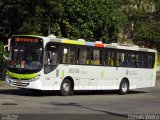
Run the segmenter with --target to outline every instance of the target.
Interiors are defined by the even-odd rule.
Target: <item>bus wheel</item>
[[[127,94],[129,91],[129,82],[125,79],[123,79],[120,84],[119,91],[120,94],[123,95]]]
[[[60,92],[62,96],[68,96],[70,94],[71,90],[71,84],[70,80],[66,79],[64,79],[61,85],[61,87]]]

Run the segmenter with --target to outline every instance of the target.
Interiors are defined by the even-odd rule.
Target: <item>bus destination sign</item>
[[[14,40],[15,38],[15,42],[20,42],[33,43],[37,43],[42,42],[42,40],[37,38],[29,37],[15,37]]]

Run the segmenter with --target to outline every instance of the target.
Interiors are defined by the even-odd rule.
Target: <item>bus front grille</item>
[[[28,86],[29,84],[29,82],[26,82],[18,80],[17,81],[13,81],[12,84],[12,85],[17,86]]]
[[[8,76],[7,78],[9,83],[14,86],[19,86],[20,88],[20,86],[24,87],[29,85],[29,81],[27,79],[26,81],[22,80],[15,79]]]

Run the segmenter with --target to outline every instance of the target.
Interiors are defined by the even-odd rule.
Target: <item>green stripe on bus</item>
[[[153,75],[153,71],[151,74],[151,79],[152,81],[154,76]]]
[[[154,69],[156,69],[157,66],[158,56],[156,52],[155,59]]]
[[[63,69],[62,72],[62,78],[64,78],[64,74],[65,74]]]
[[[104,73],[104,71],[102,71],[101,74],[101,79],[103,79]]]
[[[37,75],[35,73],[31,74],[19,74],[8,71],[7,70],[7,75],[11,77],[13,77],[19,79],[31,79],[36,77]]]

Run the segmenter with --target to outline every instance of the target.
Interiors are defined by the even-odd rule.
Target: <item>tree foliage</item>
[[[0,4],[1,10],[0,18],[1,22],[1,31],[0,33],[2,38],[4,38],[8,32],[12,32],[14,34],[32,34],[47,35],[51,33],[60,36],[67,37],[75,39],[76,38],[83,38],[92,41],[99,40],[103,38],[104,42],[109,42],[113,40],[116,41],[120,30],[123,26],[126,20],[126,15],[118,8],[119,4],[114,0],[88,0],[90,1],[82,0],[39,0],[35,1],[29,0],[13,0],[15,1],[7,0],[2,0]]]
[[[160,23],[160,13],[159,15],[160,9],[160,1],[158,0],[129,0],[131,1],[126,4],[125,3],[126,7],[123,10],[126,15],[127,15],[128,19],[127,25],[125,28],[124,26],[126,34],[130,34],[127,36],[132,39],[135,43],[142,43],[144,47],[145,46],[155,48],[155,45],[157,49],[158,48],[157,43],[160,42],[160,37],[159,33],[160,29],[159,27]]]
[[[160,40],[159,29],[160,19],[160,8],[160,4],[159,0],[125,0],[121,1],[113,0],[33,0],[0,0],[0,36],[1,40],[6,40],[8,33],[13,34],[33,34],[42,35],[46,36],[50,34],[54,34],[58,36],[71,38],[74,39],[81,38],[85,39],[89,41],[94,41],[101,40],[107,43],[113,42],[117,42],[120,33],[122,33],[130,39],[135,41],[139,41],[143,40],[156,42]],[[151,12],[150,11],[151,6],[155,6],[155,10]]]

